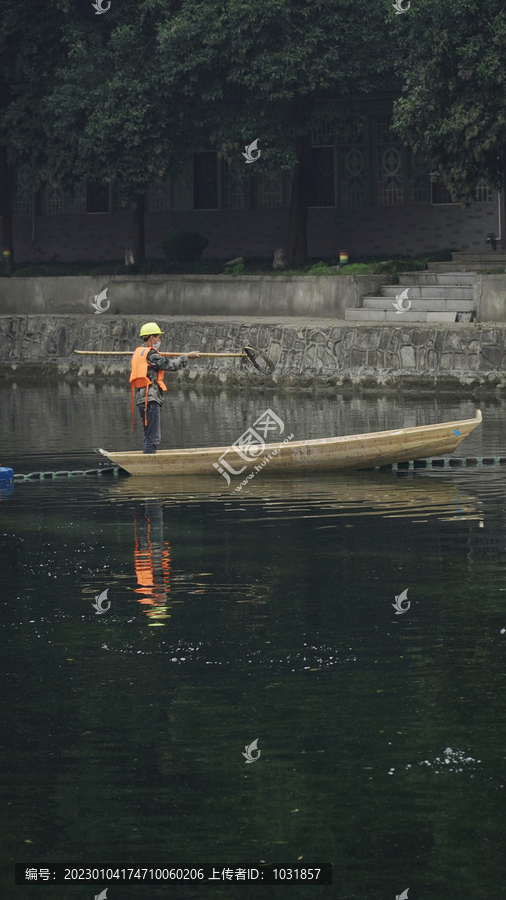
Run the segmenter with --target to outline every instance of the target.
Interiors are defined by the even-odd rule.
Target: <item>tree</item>
[[[42,163],[46,156],[47,138],[41,104],[46,93],[50,89],[56,66],[63,59],[59,38],[64,16],[54,0],[26,0],[21,4],[15,0],[3,0],[0,10],[0,212],[2,220],[2,246],[7,274],[11,274],[14,258],[11,199],[13,176],[16,165],[25,162],[36,167]]]
[[[394,103],[394,129],[417,151],[421,151],[431,160],[434,170],[443,180],[454,200],[466,207],[472,202],[476,185],[482,177],[495,190],[505,189],[506,178],[506,9],[502,0],[487,0],[486,4],[477,4],[476,0],[417,0],[399,25],[404,29],[406,54],[399,67],[405,81],[404,96]],[[506,217],[503,191],[502,202],[502,244],[506,250]]]
[[[51,136],[47,175],[71,191],[80,182],[117,182],[126,201],[132,203],[134,214],[133,260],[138,263],[145,258],[144,239],[145,190],[154,180],[167,178],[168,172],[177,173],[183,164],[184,153],[191,153],[198,124],[184,116],[177,97],[165,94],[160,80],[158,48],[160,20],[170,19],[172,4],[166,0],[150,0],[140,5],[136,2],[125,0],[99,22],[90,23],[76,20],[69,9],[64,35],[68,46],[68,61],[59,74],[60,80],[45,105],[49,120],[48,132]]]
[[[205,123],[214,143],[228,159],[238,154],[237,146],[258,137],[262,154],[254,170],[272,167],[293,171],[287,250],[289,262],[304,263],[307,255],[308,166],[311,130],[321,119],[358,112],[357,97],[371,91],[379,74],[392,69],[395,51],[384,6],[364,0],[187,0],[160,30],[161,79],[167,91],[183,97]]]

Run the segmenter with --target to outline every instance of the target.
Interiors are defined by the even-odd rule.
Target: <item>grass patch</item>
[[[398,255],[390,258],[359,255],[350,258],[349,264],[341,267],[337,273],[332,267],[340,264],[337,257],[308,259],[305,266],[289,268],[282,270],[272,269],[272,256],[245,258],[244,264],[225,271],[224,261],[219,259],[202,259],[192,263],[178,264],[162,258],[149,259],[136,265],[126,266],[123,260],[115,260],[103,262],[84,260],[69,262],[50,261],[21,263],[14,266],[13,277],[101,276],[128,275],[226,275],[233,277],[239,275],[279,276],[318,275],[388,274],[395,278],[398,272],[419,271],[424,270],[428,262],[451,261],[453,250],[449,249],[414,257]],[[499,274],[503,269],[491,271]]]

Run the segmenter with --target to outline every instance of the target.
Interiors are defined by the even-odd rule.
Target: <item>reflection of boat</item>
[[[242,474],[244,478],[260,465],[270,472],[317,471],[348,469],[360,469],[450,453],[466,438],[483,419],[478,409],[476,418],[374,433],[301,441],[286,441],[282,443],[252,444],[238,446],[165,450],[152,454],[144,454],[140,451],[120,452],[99,450],[102,454],[132,475],[146,475],[150,476],[212,474],[213,466],[230,482],[229,472],[233,477]]]
[[[424,518],[435,515],[441,518],[461,517],[482,519],[481,503],[457,483],[454,475],[451,481],[424,475],[396,477],[385,473],[342,473],[313,476],[299,475],[289,479],[276,476],[264,480],[260,477],[249,482],[239,494],[223,483],[223,488],[213,476],[181,476],[156,484],[156,498],[165,508],[179,504],[219,503],[224,505],[224,512],[237,507],[229,502],[235,499],[244,511],[248,506],[263,507],[265,516],[274,521],[279,518],[323,518],[366,516]],[[134,480],[120,479],[106,486],[108,496],[118,502],[130,503],[149,496],[153,489],[153,479],[140,477]]]

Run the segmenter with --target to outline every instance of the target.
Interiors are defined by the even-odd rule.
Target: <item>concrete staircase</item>
[[[427,266],[427,271],[448,273],[455,272],[475,272],[486,271],[492,268],[501,267],[506,268],[506,252],[499,250],[495,251],[491,250],[486,252],[452,252],[452,262],[441,262],[429,263]]]
[[[458,272],[439,274],[439,272],[402,273],[399,285],[381,285],[381,296],[363,296],[362,301],[362,308],[346,308],[344,320],[358,323],[381,322],[394,322],[401,324],[416,322],[440,322],[471,321],[473,316],[473,274]],[[404,307],[411,301],[410,309],[399,314],[393,305],[397,296],[408,288],[408,296],[403,302]]]

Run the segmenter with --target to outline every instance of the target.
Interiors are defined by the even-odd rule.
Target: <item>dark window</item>
[[[110,213],[109,190],[109,184],[91,183],[86,184],[86,209],[87,213]]]
[[[334,147],[312,147],[311,154],[308,197],[308,206],[313,207],[327,207],[335,205],[334,175]]]
[[[443,181],[433,181],[431,186],[432,198],[432,204],[449,204],[456,203],[452,199],[450,194]]]
[[[205,152],[194,155],[193,169],[194,201],[194,209],[218,209],[218,177],[217,152]]]

